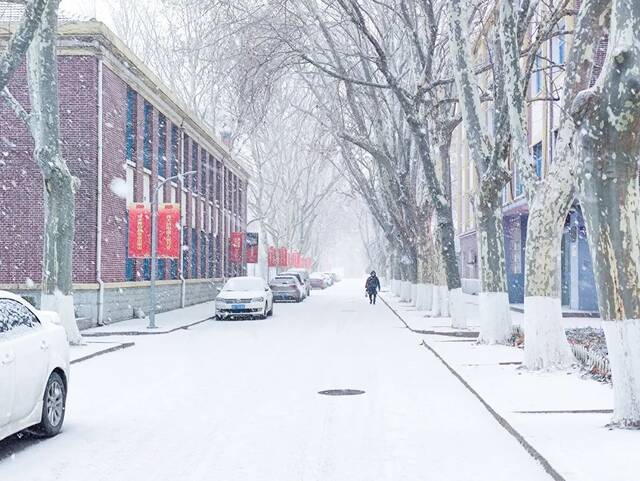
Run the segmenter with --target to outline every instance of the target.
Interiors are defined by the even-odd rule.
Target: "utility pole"
[[[186,173],[173,176],[166,179],[158,184],[153,191],[151,202],[151,263],[150,296],[150,301],[149,322],[148,329],[153,329],[157,328],[155,321],[156,305],[156,288],[157,266],[157,225],[158,203],[158,194],[160,190],[166,183],[174,180],[178,180],[182,181],[186,176],[193,175],[197,173],[196,171],[191,171]],[[180,246],[180,256],[182,256],[182,246]]]

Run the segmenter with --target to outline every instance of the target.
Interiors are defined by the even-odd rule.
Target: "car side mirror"
[[[267,292],[271,289],[269,287],[265,287],[265,292]]]

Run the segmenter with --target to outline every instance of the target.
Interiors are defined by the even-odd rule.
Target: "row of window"
[[[243,183],[237,176],[223,168],[223,164],[202,148],[192,139],[185,135],[183,146],[184,165],[181,173],[195,172],[184,179],[185,187],[206,197],[214,197],[220,205],[223,186],[227,187],[224,203],[224,208],[240,215],[242,215],[245,190]],[[178,175],[180,168],[179,148],[180,142],[180,130],[175,124],[171,126],[170,133],[169,172],[167,172],[167,152],[168,120],[164,114],[159,113],[157,130],[158,140],[157,152],[158,166],[158,176],[165,179],[168,173],[170,177]],[[128,88],[127,95],[127,115],[125,132],[126,158],[129,162],[136,163],[137,155],[137,127],[138,95],[135,90]],[[152,104],[144,99],[143,114],[143,152],[142,158],[144,168],[151,170],[153,160],[154,109]]]

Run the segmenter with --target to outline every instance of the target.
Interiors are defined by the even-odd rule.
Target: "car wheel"
[[[267,304],[266,302],[264,306],[263,313],[257,317],[259,318],[257,319],[263,320],[267,318],[268,314],[267,309],[268,309]]]
[[[271,306],[271,307],[267,314],[269,316],[273,316],[273,300]]]
[[[66,405],[66,389],[62,377],[57,373],[53,371],[48,380],[45,389],[43,399],[43,407],[41,421],[35,428],[36,434],[46,437],[51,437],[57,435],[61,430],[64,421]]]

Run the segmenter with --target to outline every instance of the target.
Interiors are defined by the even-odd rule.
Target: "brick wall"
[[[33,158],[33,142],[27,128],[16,116],[4,101],[0,101],[0,221],[4,227],[0,231],[0,283],[24,283],[28,278],[38,283],[41,278],[43,211],[42,175]],[[89,56],[60,56],[59,64],[61,149],[72,173],[81,181],[76,194],[76,230],[74,250],[74,282],[93,282],[95,278],[95,256],[97,124],[96,58]],[[29,105],[24,65],[16,73],[9,86],[10,90],[28,111]]]

